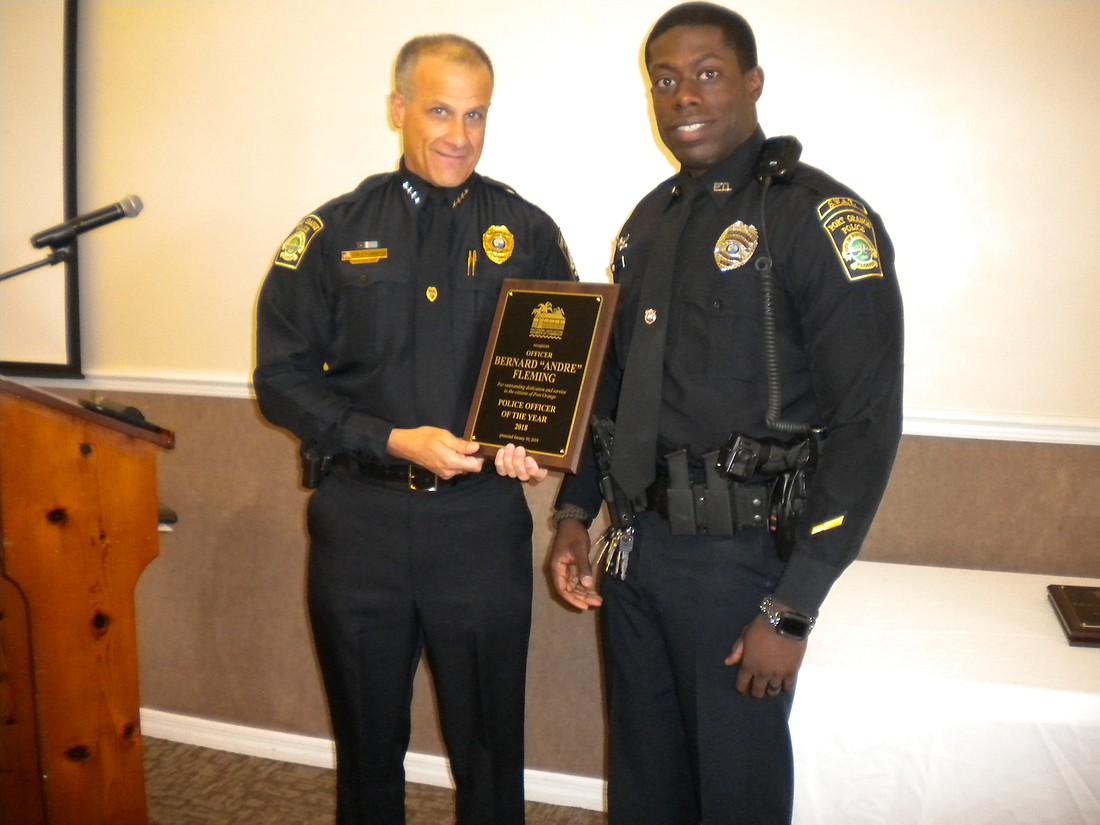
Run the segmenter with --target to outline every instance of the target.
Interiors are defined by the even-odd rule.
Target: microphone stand
[[[72,252],[72,243],[55,249],[51,247],[51,250],[47,257],[39,261],[19,267],[4,273],[0,273],[0,282],[35,269],[48,265],[53,265],[64,262],[70,259]]]

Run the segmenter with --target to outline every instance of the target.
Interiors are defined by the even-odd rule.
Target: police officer
[[[492,66],[483,49],[463,37],[442,35],[412,39],[398,54],[389,112],[402,137],[403,155],[398,171],[376,175],[302,219],[277,252],[259,296],[255,389],[263,415],[299,438],[316,488],[309,502],[308,605],[337,751],[337,819],[339,824],[404,823],[404,759],[409,737],[413,677],[422,651],[431,663],[443,735],[455,784],[458,823],[523,823],[524,690],[531,607],[531,519],[519,480],[539,479],[546,474],[523,450],[508,446],[496,453],[496,472],[483,472],[476,445],[461,438],[503,278],[576,279],[558,228],[548,216],[504,186],[477,174],[493,84]]]
[[[601,608],[610,734],[608,805],[611,825],[656,825],[789,822],[794,775],[787,718],[808,638],[830,586],[858,553],[886,484],[901,433],[902,313],[890,242],[879,218],[852,190],[798,160],[796,140],[766,141],[755,111],[764,84],[751,28],[739,14],[707,2],[672,7],[653,27],[644,49],[653,111],[661,138],[682,167],[641,201],[620,232],[613,269],[623,292],[600,406],[615,417],[609,471],[603,480],[617,528],[610,535],[599,594],[589,564],[587,523],[601,504],[594,463],[562,483],[550,567],[559,595],[576,608]]]

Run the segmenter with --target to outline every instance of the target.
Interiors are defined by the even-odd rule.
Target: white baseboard
[[[264,758],[331,769],[336,765],[333,744],[329,739],[249,727],[149,709],[141,709],[141,725],[143,734],[154,738]],[[595,778],[527,769],[525,773],[526,798],[531,801],[598,811],[605,811],[605,781]],[[454,787],[445,757],[425,754],[408,753],[405,761],[406,777],[411,782],[441,787]]]
[[[332,769],[336,763],[332,740],[250,727],[142,708],[140,717],[143,734],[154,738],[246,755]]]

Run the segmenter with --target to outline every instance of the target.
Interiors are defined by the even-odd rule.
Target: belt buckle
[[[408,464],[408,490],[413,491],[436,492],[438,489],[439,476],[413,464]]]

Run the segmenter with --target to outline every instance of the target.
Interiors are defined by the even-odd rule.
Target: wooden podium
[[[128,825],[147,822],[140,726],[134,592],[139,574],[158,553],[157,448],[173,448],[173,433],[119,421],[51,395],[0,378],[0,746],[0,825]]]

